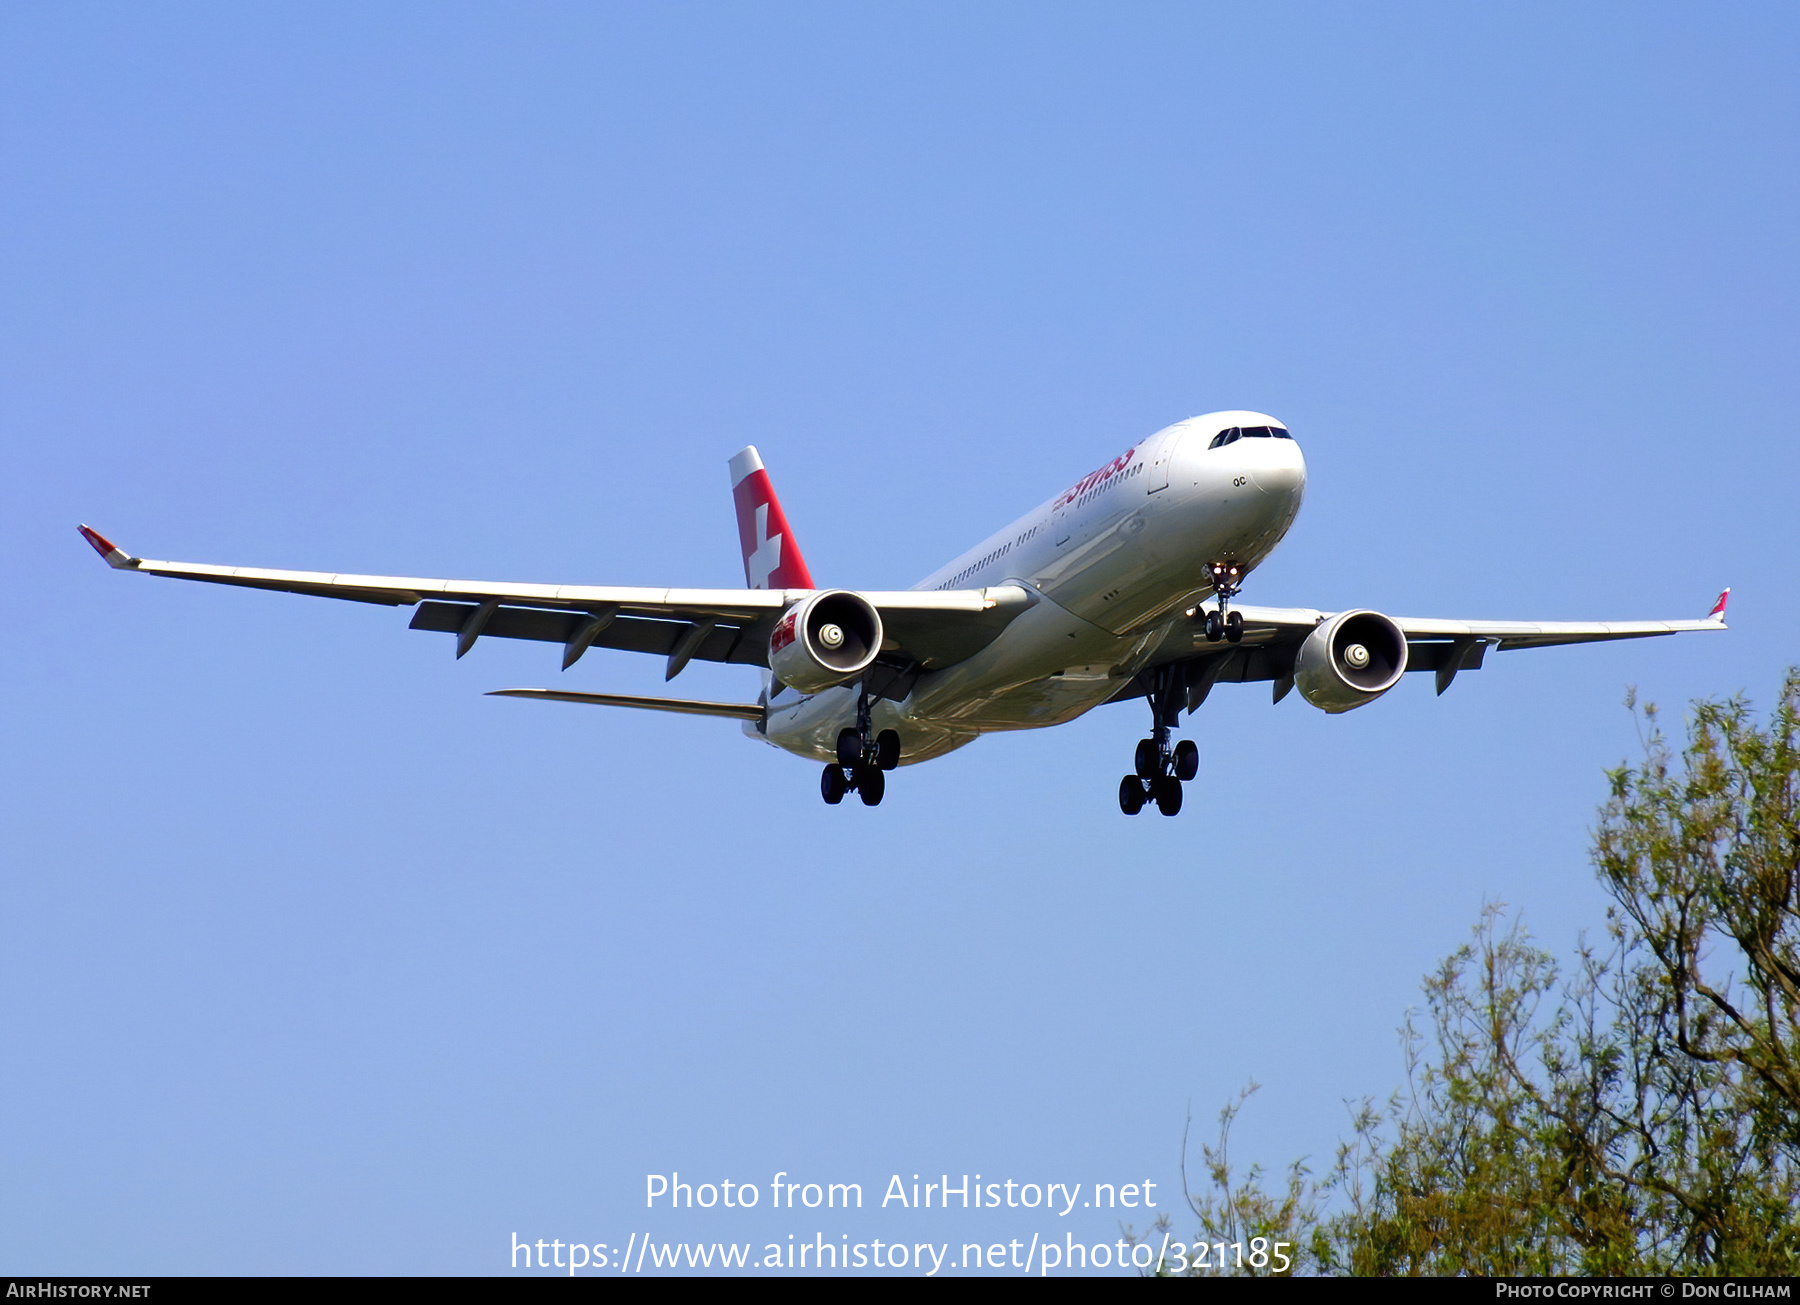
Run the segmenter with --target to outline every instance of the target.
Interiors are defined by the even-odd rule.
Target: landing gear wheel
[[[1179,781],[1190,781],[1196,777],[1199,766],[1199,751],[1197,745],[1191,740],[1183,740],[1176,745],[1173,756],[1174,760],[1174,777]]]
[[[1121,811],[1128,816],[1134,816],[1142,810],[1146,800],[1146,796],[1142,779],[1135,775],[1127,775],[1120,782],[1118,795]]]
[[[836,753],[838,764],[848,771],[862,763],[862,744],[861,737],[855,729],[845,728],[840,731],[836,741]]]
[[[1204,633],[1208,641],[1217,642],[1223,637],[1225,630],[1224,622],[1217,611],[1207,612],[1204,623]]]
[[[885,790],[885,776],[883,771],[873,766],[858,766],[854,775],[856,788],[864,805],[872,807],[880,804]]]
[[[821,780],[821,793],[824,801],[828,804],[835,805],[840,803],[848,790],[848,782],[843,767],[836,765],[828,765],[824,768]]]
[[[898,733],[892,730],[883,730],[877,735],[875,743],[875,763],[883,771],[892,770],[899,766],[901,743]]]
[[[1142,739],[1137,746],[1134,758],[1134,766],[1137,777],[1146,780],[1152,780],[1161,774],[1163,770],[1161,754],[1155,739]]]
[[[1232,611],[1225,617],[1225,639],[1234,644],[1240,642],[1243,636],[1243,618],[1241,612]]]
[[[1180,781],[1169,776],[1161,778],[1154,783],[1152,796],[1161,814],[1166,817],[1175,816],[1181,810],[1183,794]]]

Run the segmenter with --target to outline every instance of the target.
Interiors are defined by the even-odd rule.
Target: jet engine
[[[769,669],[779,681],[803,693],[812,693],[855,679],[873,662],[882,645],[883,627],[878,611],[864,598],[850,591],[820,591],[786,609],[770,638]]]
[[[1371,610],[1343,612],[1320,624],[1303,642],[1295,660],[1294,684],[1308,703],[1334,715],[1372,702],[1398,682],[1407,665],[1407,643],[1403,632],[1392,619]]]

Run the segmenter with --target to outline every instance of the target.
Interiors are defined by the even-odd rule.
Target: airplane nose
[[[1296,443],[1291,440],[1271,440],[1266,443],[1258,441],[1257,458],[1249,469],[1252,482],[1265,494],[1276,497],[1293,497],[1303,492],[1306,478],[1304,459]]]

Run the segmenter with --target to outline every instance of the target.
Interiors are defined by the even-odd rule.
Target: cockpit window
[[[1221,447],[1235,442],[1241,438],[1268,438],[1293,439],[1287,429],[1277,426],[1254,426],[1252,427],[1233,427],[1219,432],[1209,443],[1209,449]]]

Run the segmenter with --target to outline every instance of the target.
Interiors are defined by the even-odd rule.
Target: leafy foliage
[[[1296,1161],[1278,1193],[1265,1192],[1258,1168],[1236,1178],[1227,1159],[1230,1124],[1254,1085],[1221,1114],[1219,1145],[1203,1148],[1207,1183],[1188,1198],[1206,1241],[1264,1235],[1300,1245],[1296,1271],[1367,1274],[1790,1274],[1800,1267],[1800,697],[1800,671],[1790,671],[1767,727],[1758,727],[1744,699],[1695,704],[1685,749],[1675,754],[1646,706],[1643,762],[1615,770],[1592,849],[1596,870],[1612,897],[1605,949],[1580,948],[1570,979],[1501,907],[1487,908],[1470,941],[1446,959],[1424,985],[1425,1006],[1406,1020],[1409,1088],[1381,1109],[1362,1101],[1329,1173],[1316,1183]]]

